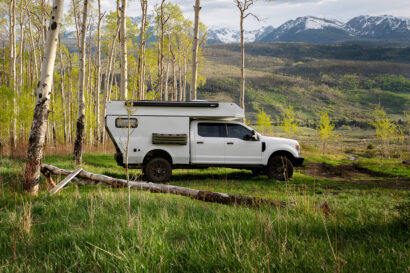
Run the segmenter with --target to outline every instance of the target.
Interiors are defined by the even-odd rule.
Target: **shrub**
[[[382,141],[382,151],[383,155],[388,156],[389,156],[389,151],[390,141],[392,137],[392,136],[396,135],[397,131],[396,125],[392,123],[387,116],[385,111],[381,108],[380,103],[372,113],[373,118],[370,122],[371,125],[375,127],[376,131],[377,138],[381,139]]]
[[[296,116],[292,106],[289,105],[286,110],[283,116],[283,120],[282,127],[284,131],[289,135],[287,136],[291,136],[295,134],[297,130],[297,127]]]
[[[322,152],[325,153],[327,147],[327,143],[332,137],[336,137],[337,136],[334,132],[334,124],[332,124],[329,117],[327,112],[321,112],[320,117],[319,123],[317,129],[321,142]]]
[[[258,110],[257,119],[257,125],[259,129],[263,133],[267,133],[265,132],[272,133],[273,129],[272,125],[272,121],[270,115],[267,115],[263,108],[262,110]]]

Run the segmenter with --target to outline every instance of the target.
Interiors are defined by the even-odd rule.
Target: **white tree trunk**
[[[43,150],[47,126],[50,99],[53,75],[55,62],[57,45],[59,29],[61,24],[64,0],[53,0],[51,15],[50,26],[47,36],[46,43],[44,49],[44,55],[40,77],[40,79],[37,85],[37,96],[33,119],[28,146],[27,159],[25,171],[24,186],[25,190],[32,193],[37,193],[38,188]]]
[[[115,36],[112,43],[110,51],[110,55],[109,59],[107,63],[107,67],[105,77],[105,84],[103,100],[102,106],[101,117],[101,140],[103,144],[105,140],[105,130],[104,126],[105,122],[104,121],[106,113],[106,104],[108,100],[111,93],[111,72],[113,63],[113,59],[116,42],[118,38],[119,32],[119,25],[117,25],[117,30],[116,28]]]
[[[10,54],[10,61],[9,65],[10,71],[9,87],[13,94],[13,118],[11,123],[10,138],[10,146],[12,154],[16,148],[16,142],[17,136],[16,138],[17,116],[17,100],[16,79],[17,81],[16,74],[16,36],[15,32],[16,28],[16,16],[15,12],[16,6],[16,0],[11,0],[9,8],[10,34],[10,44],[9,48]]]
[[[126,18],[127,0],[122,0],[121,11],[121,29],[120,33],[121,33],[120,37],[121,45],[121,74],[120,91],[120,95],[122,100],[127,100],[128,81],[127,70],[128,65],[127,62],[127,48],[126,37],[127,33],[126,24]]]
[[[161,14],[160,15],[160,38],[158,48],[158,92],[160,93],[161,99],[162,100],[168,100],[167,96],[168,94],[163,91],[163,77],[164,57],[164,27],[168,18],[166,20],[164,14],[164,10],[165,0],[161,0],[160,10]]]
[[[167,101],[169,100],[168,90],[168,86],[169,70],[169,62],[167,62],[166,69],[166,75],[164,81],[165,81],[164,94],[164,100]]]
[[[84,0],[83,5],[83,13],[81,33],[80,50],[81,55],[80,60],[79,90],[78,99],[78,114],[76,128],[76,137],[75,141],[74,150],[75,164],[80,165],[82,162],[82,148],[84,139],[85,123],[85,94],[84,89],[85,89],[86,55],[86,30],[87,26],[88,6],[88,0]]]
[[[145,77],[145,58],[144,60],[145,54],[145,49],[146,43],[145,39],[146,33],[147,9],[148,5],[148,1],[146,0],[140,0],[142,15],[140,31],[140,44],[138,60],[138,97],[139,101],[144,99],[145,85],[144,81]]]
[[[197,73],[198,61],[199,41],[198,43],[199,37],[199,15],[201,7],[200,6],[200,0],[196,0],[194,8],[195,12],[194,34],[193,40],[192,59],[192,65],[191,86],[191,93],[190,100],[196,100],[197,98]]]
[[[241,13],[240,23],[241,43],[241,85],[240,102],[240,106],[244,111],[245,109],[245,100],[244,102],[245,94],[245,54],[244,35],[244,29],[243,25],[244,19],[244,15],[242,11]]]
[[[32,51],[32,55],[34,60],[34,64],[35,76],[37,80],[38,78],[38,65],[36,49],[37,49],[34,44],[34,41],[32,33],[31,22],[31,15],[28,9],[27,0],[26,2],[26,6],[25,6],[28,19],[28,32],[30,44]]]
[[[61,97],[63,101],[66,101],[65,88],[65,74],[63,64],[62,50],[61,48],[62,46],[60,38],[59,40],[60,44],[59,48],[60,68],[61,84],[60,89],[61,87]],[[68,127],[67,112],[67,108],[69,108],[69,100],[68,103],[63,107],[64,129],[64,143],[67,143],[68,133],[69,135]]]
[[[104,16],[104,15],[101,14],[101,0],[98,0],[98,17],[97,38],[97,68],[96,91],[96,98],[95,105],[96,109],[95,114],[96,121],[95,134],[96,142],[98,143],[100,136],[100,121],[102,125],[104,122],[104,120],[100,118],[100,104],[101,82],[101,23]]]

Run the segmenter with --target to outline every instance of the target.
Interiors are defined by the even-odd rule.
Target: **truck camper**
[[[116,148],[115,160],[121,166],[125,166],[126,162],[125,158],[128,133],[130,129],[128,160],[128,168],[141,168],[146,179],[151,182],[165,182],[169,180],[173,169],[182,168],[203,168],[216,166],[252,170],[253,174],[266,173],[270,179],[285,180],[292,178],[293,172],[293,167],[302,165],[303,161],[299,143],[295,140],[264,136],[239,121],[244,118],[244,111],[238,105],[231,103],[201,101],[179,102],[153,101],[109,101],[106,108],[106,129]]]

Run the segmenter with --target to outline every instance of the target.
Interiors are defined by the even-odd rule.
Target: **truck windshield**
[[[198,135],[202,137],[226,137],[226,129],[225,124],[221,123],[199,123],[198,126]]]

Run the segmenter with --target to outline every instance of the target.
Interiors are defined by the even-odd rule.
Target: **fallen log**
[[[254,206],[268,205],[276,207],[282,207],[286,205],[286,203],[282,201],[239,195],[235,195],[224,193],[214,192],[183,187],[164,184],[157,184],[149,182],[130,182],[130,188],[137,190],[148,191],[154,193],[165,193],[179,195],[202,201],[224,204],[232,204]],[[96,174],[81,170],[76,176],[76,177],[93,181],[102,182],[114,186],[127,186],[127,180],[115,178],[104,175]],[[50,173],[56,175],[62,175],[66,176],[71,174],[74,171],[63,169],[47,164],[43,164],[40,171],[44,174]]]

